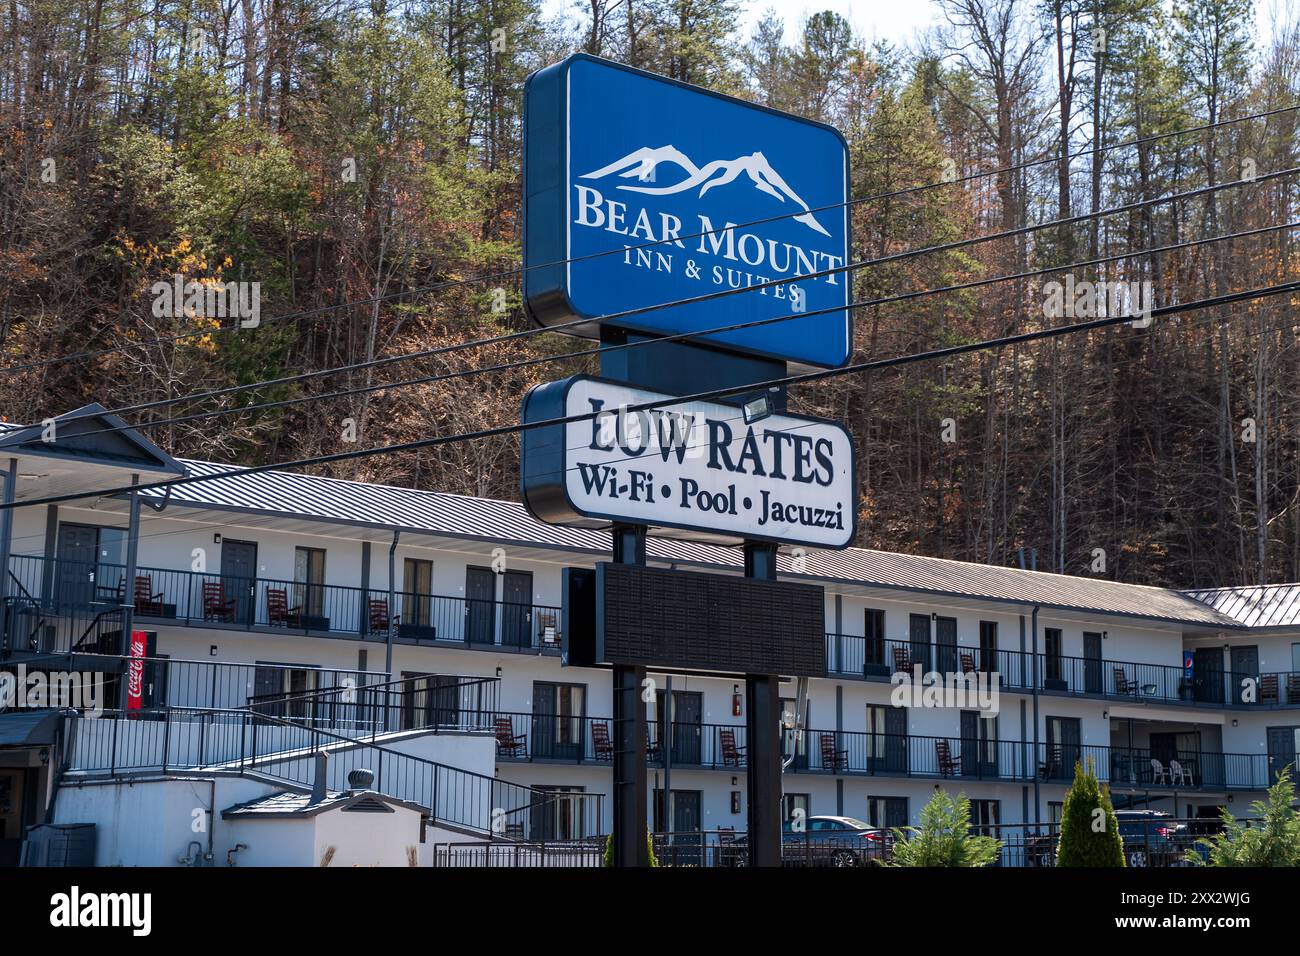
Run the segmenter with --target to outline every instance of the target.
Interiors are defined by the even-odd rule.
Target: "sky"
[[[789,43],[797,36],[800,23],[809,13],[830,9],[844,16],[859,34],[870,40],[884,40],[896,45],[905,45],[939,19],[937,4],[926,0],[741,0],[740,31],[746,36],[768,8],[775,9],[786,24],[786,38]],[[1257,32],[1261,35],[1268,35],[1275,9],[1293,4],[1293,11],[1300,7],[1298,0],[1255,0]],[[573,8],[576,0],[542,0],[544,14],[553,15]]]
[[[740,31],[747,36],[767,9],[775,9],[787,26],[786,39],[790,42],[797,34],[799,25],[808,14],[824,10],[832,10],[844,16],[856,30],[870,39],[884,39],[899,44],[911,38],[914,31],[929,24],[935,16],[935,6],[925,0],[741,0]],[[542,0],[543,13],[549,16],[575,8],[575,0]]]

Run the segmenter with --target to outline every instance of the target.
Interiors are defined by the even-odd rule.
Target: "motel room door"
[[[490,568],[470,566],[466,568],[465,606],[465,637],[468,643],[479,644],[495,644],[495,597],[496,575]]]
[[[1102,647],[1102,634],[1094,632],[1083,632],[1083,639],[1085,692],[1091,694],[1103,694]]]
[[[1221,647],[1202,648],[1194,650],[1193,667],[1194,696],[1196,700],[1203,703],[1221,703],[1223,699],[1223,659]]]
[[[515,571],[506,571],[503,576],[502,615],[502,644],[513,647],[528,648],[532,643],[532,601],[533,577],[531,572]]]
[[[1269,784],[1275,783],[1278,775],[1286,766],[1294,766],[1300,746],[1300,727],[1268,727],[1267,732],[1267,740]]]
[[[57,547],[57,580],[56,601],[61,608],[87,609],[96,596],[96,573],[98,555],[99,529],[93,526],[61,523],[58,530]]]
[[[223,538],[221,546],[221,577],[226,601],[234,598],[234,621],[247,624],[253,623],[255,611],[255,581],[257,574],[257,543]]]

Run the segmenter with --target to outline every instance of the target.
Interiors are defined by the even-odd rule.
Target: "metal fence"
[[[506,842],[439,844],[434,850],[436,867],[603,867],[604,840],[557,842]],[[910,838],[906,831],[876,830],[874,840],[861,833],[819,833],[807,829],[801,833],[784,832],[782,843],[782,866],[792,868],[865,868],[894,864],[898,840]],[[1201,862],[1208,860],[1208,850],[1201,842],[1220,829],[1217,820],[1154,818],[1119,823],[1125,865],[1131,868],[1196,866],[1188,857],[1189,850]],[[650,834],[658,866],[693,868],[748,868],[747,835],[726,829]],[[1055,867],[1060,838],[1059,825],[1005,824],[971,827],[972,833],[996,838],[1001,845],[993,867]]]
[[[348,775],[361,768],[374,774],[372,789],[420,806],[435,825],[444,824],[483,834],[503,834],[544,839],[589,837],[600,834],[603,795],[552,791],[510,783],[290,720],[247,710],[194,710],[167,708],[157,711],[113,712],[96,719],[71,718],[68,772],[117,777],[137,774],[194,771],[257,774],[281,784],[310,789],[317,777],[316,754],[327,753],[327,788],[338,791],[349,789]]]

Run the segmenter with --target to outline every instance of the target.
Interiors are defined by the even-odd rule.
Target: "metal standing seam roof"
[[[422,809],[411,803],[376,791],[345,791],[341,792],[330,792],[325,799],[314,803],[310,794],[294,792],[277,792],[229,807],[222,811],[223,819],[246,817],[280,818],[289,817],[309,817],[334,809],[348,809],[392,812],[392,806],[416,810]]]
[[[62,718],[61,711],[54,709],[40,709],[36,710],[16,709],[0,713],[0,747],[49,745],[53,743],[56,731]]]
[[[1219,611],[1245,627],[1286,627],[1300,624],[1300,584],[1281,584],[1262,586],[1189,590],[1182,593]]]
[[[583,551],[595,554],[609,553],[612,541],[607,531],[556,526],[537,522],[520,503],[381,485],[288,472],[269,471],[170,487],[171,502],[183,506],[224,508],[303,519],[313,519],[475,539]],[[981,600],[1138,617],[1174,623],[1237,629],[1243,625],[1237,617],[1196,597],[1200,593],[851,547],[842,551],[805,551],[806,568],[795,571],[791,554],[779,555],[778,569],[790,576]],[[731,568],[744,564],[739,548],[651,537],[647,544],[648,556],[663,561]],[[190,474],[205,475],[234,470],[234,466],[185,459]],[[167,491],[155,488],[143,494],[161,501]]]

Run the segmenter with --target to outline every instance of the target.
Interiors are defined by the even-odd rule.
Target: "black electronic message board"
[[[596,569],[594,646],[588,645],[590,654],[574,651],[585,641],[575,632],[567,664],[643,665],[653,668],[794,676],[825,676],[824,592],[820,586],[602,562]]]

